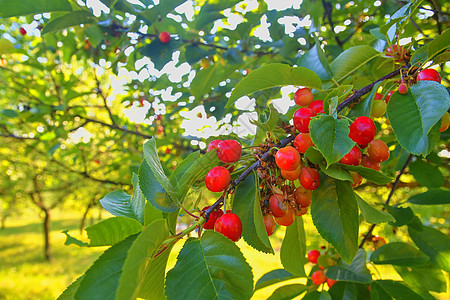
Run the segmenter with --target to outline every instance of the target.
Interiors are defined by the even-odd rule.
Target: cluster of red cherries
[[[320,251],[316,250],[312,250],[307,253],[307,255],[308,261],[313,264],[317,264],[319,266],[319,270],[317,270],[311,275],[311,279],[315,285],[319,285],[325,283],[325,281],[330,289],[337,281],[326,277],[326,276],[324,272],[324,267],[319,264],[318,260],[321,255]],[[334,258],[330,257],[327,260],[327,266],[332,266],[336,264],[336,260]]]

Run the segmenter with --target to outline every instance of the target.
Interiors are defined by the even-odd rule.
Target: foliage
[[[26,197],[48,216],[48,211],[74,198],[86,206],[99,198],[102,206],[116,217],[85,229],[91,242],[78,241],[67,234],[68,242],[83,246],[111,246],[62,296],[80,299],[128,298],[179,299],[196,297],[201,299],[250,298],[257,289],[294,278],[308,278],[306,285],[287,283],[275,290],[270,299],[289,299],[303,294],[306,299],[397,299],[403,297],[418,299],[433,297],[429,292],[444,292],[443,271],[450,272],[448,232],[430,224],[430,218],[419,217],[412,205],[447,205],[448,157],[442,157],[448,141],[448,130],[440,134],[441,120],[450,107],[448,58],[450,29],[444,29],[449,3],[427,2],[368,1],[350,2],[305,1],[299,6],[274,9],[267,2],[211,1],[145,1],[135,4],[122,0],[104,0],[95,8],[89,2],[4,0],[0,2],[0,14],[3,24],[0,28],[0,86],[0,138],[8,143],[2,143],[1,177],[2,211],[9,211]],[[279,253],[284,269],[268,271],[254,286],[251,268],[237,245],[215,231],[201,231],[212,210],[224,204],[242,219],[244,240],[259,252],[274,253],[263,219],[265,201],[260,188],[274,150],[287,145],[294,139],[295,128],[289,125],[297,106],[277,107],[272,99],[286,98],[282,88],[306,86],[312,89],[315,100],[324,100],[324,113],[312,118],[309,128],[313,145],[302,157],[304,163],[321,171],[321,185],[312,194],[311,219],[319,234],[328,244],[317,265],[307,264],[304,218],[298,216],[287,230]],[[379,137],[387,143],[392,154],[379,171],[363,166],[354,166],[338,163],[356,143],[350,139],[348,126],[357,116],[370,116],[377,92],[385,99],[402,81],[409,86],[407,94],[394,93],[388,101],[386,115],[375,119]],[[214,196],[204,188],[203,180],[209,169],[219,164],[215,149],[204,154],[205,144],[213,139],[238,139],[244,146],[244,155],[235,164],[231,185],[205,213],[198,208]],[[369,272],[366,256],[374,264],[391,264],[404,281],[394,281]],[[379,224],[406,234],[380,247],[372,231]],[[174,245],[196,229],[199,235],[186,240],[174,267],[166,272],[167,259]],[[322,266],[326,276],[338,282],[327,290],[315,285],[309,278]],[[443,82],[416,81],[417,73],[427,67],[439,68]],[[187,121],[198,111],[205,125],[194,134]],[[370,201],[376,188],[388,191],[386,201]],[[352,171],[365,178],[363,185],[352,187]],[[169,43],[161,42],[158,37],[163,30],[172,34]],[[419,282],[421,271],[435,279]],[[243,123],[252,113],[258,120]],[[18,34],[20,26],[26,26],[27,34]],[[210,136],[212,132],[223,133],[219,138]],[[368,256],[369,244],[375,251]],[[140,120],[132,117],[139,112]]]

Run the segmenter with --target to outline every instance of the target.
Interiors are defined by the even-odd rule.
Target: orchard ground
[[[51,225],[51,239],[53,260],[49,263],[44,261],[42,251],[42,225],[39,219],[30,217],[25,217],[7,220],[5,229],[0,230],[0,300],[56,299],[68,285],[86,271],[89,266],[100,256],[107,247],[81,248],[74,245],[64,246],[65,236],[62,231],[67,229],[72,236],[80,238],[79,231],[79,216],[74,213],[63,213],[55,211]],[[271,238],[276,254],[272,255],[259,252],[247,245],[242,239],[237,243],[253,270],[255,283],[265,272],[282,267],[279,256],[279,251],[284,233],[284,227],[278,225],[277,230]],[[315,237],[307,240],[308,250],[318,249],[327,242],[321,240],[322,244],[309,244],[313,242],[321,242],[316,238],[318,234],[310,219],[310,214],[306,214],[306,236]],[[287,283],[283,282],[258,290],[251,299],[267,299],[275,289]],[[398,280],[402,280],[391,266],[379,266],[374,269],[376,274],[383,274],[383,277]],[[171,254],[167,268],[169,270],[175,265],[176,257],[184,242],[182,241],[176,245]],[[420,208],[422,215],[427,216],[440,215],[438,206],[433,208]],[[395,239],[391,232],[380,227],[378,233],[390,239]],[[450,292],[439,294],[435,294],[439,300],[450,299]],[[431,220],[442,224],[445,219],[431,218]],[[301,280],[293,280],[288,283],[305,283],[306,279]],[[406,234],[400,233],[396,238],[405,238]],[[308,272],[312,265],[307,263],[306,267]],[[102,217],[107,218],[109,214],[104,212]],[[99,222],[94,215],[94,223]],[[449,276],[447,276],[447,286],[449,286]],[[419,207],[414,207],[415,212]],[[89,219],[86,226],[90,225]],[[87,236],[82,236],[85,240]]]

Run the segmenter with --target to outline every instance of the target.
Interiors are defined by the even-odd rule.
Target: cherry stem
[[[412,159],[413,155],[414,154],[410,154],[404,164],[402,168],[396,178],[394,182],[385,204],[388,205],[395,191],[400,180],[401,174],[402,176],[406,168]],[[368,238],[372,233],[376,225],[377,224],[372,224],[368,231],[365,235],[359,246],[359,248],[363,248],[364,244]],[[383,206],[382,211],[386,210]]]
[[[198,217],[200,216],[197,216],[191,213],[180,203],[180,207],[189,215],[195,218],[196,219],[200,218]]]

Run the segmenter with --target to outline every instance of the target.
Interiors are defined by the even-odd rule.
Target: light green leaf
[[[306,276],[304,268],[305,261],[306,247],[306,237],[302,217],[298,215],[295,219],[294,223],[287,227],[284,239],[281,247],[280,254],[280,258],[281,262],[286,270],[291,273],[298,276]]]
[[[119,281],[119,285],[117,289],[116,299],[135,299],[140,296],[146,298],[150,295],[152,299],[164,299],[164,280],[166,263],[171,249],[166,249],[164,253],[154,257],[163,241],[170,235],[165,220],[160,220],[152,223],[138,236],[130,248],[126,259],[122,269],[122,275]]]
[[[133,211],[131,203],[131,196],[121,190],[115,191],[108,194],[100,200],[100,204],[110,213],[115,216],[121,216],[136,219],[137,221],[138,217]]]
[[[137,221],[137,220],[125,217],[119,216],[118,217],[110,218],[102,221],[85,229],[87,233],[88,237],[90,241],[89,246],[91,247],[100,246],[104,246],[113,245],[123,240],[129,236],[135,234],[139,233],[142,229],[142,224]]]
[[[368,62],[380,55],[378,51],[371,47],[367,45],[362,45],[360,46],[355,46],[348,49],[339,55],[330,65],[331,68],[337,81],[340,82],[346,78],[351,75],[357,70],[364,67]]]
[[[269,272],[265,274],[256,282],[255,287],[255,291],[262,288],[284,281],[297,277],[284,269],[277,269]]]
[[[326,160],[328,166],[338,161],[351,150],[355,143],[349,137],[349,127],[347,119],[336,119],[331,116],[322,114],[312,119],[309,126],[311,138],[317,149],[319,150]]]
[[[340,281],[345,281],[361,283],[368,283],[372,282],[372,277],[369,271],[366,266],[366,254],[363,249],[359,249],[357,255],[353,260],[350,265],[341,260],[338,261],[338,265],[329,267],[325,270],[325,275],[329,278]]]
[[[427,55],[429,59],[431,59],[442,51],[450,47],[450,29],[446,29],[442,34],[434,38],[429,44],[427,50]]]
[[[233,213],[237,214],[241,220],[243,225],[243,229],[242,236],[248,244],[257,250],[267,253],[274,253],[266,231],[260,205],[260,195],[259,184],[257,180],[256,174],[252,173],[242,182],[237,186],[234,198],[233,207]]]
[[[382,82],[380,82],[375,85],[370,93],[362,100],[353,107],[350,111],[348,115],[349,118],[352,118],[362,116],[370,117],[371,113],[373,99],[378,89]]]
[[[322,84],[320,78],[312,71],[302,67],[292,67],[286,64],[275,63],[266,65],[249,73],[244,79],[240,81],[233,91],[226,106],[228,108],[232,107],[235,101],[241,97],[252,93],[258,91],[279,86],[292,85],[306,86],[311,88],[322,89]],[[271,74],[271,76],[267,76],[267,74]]]
[[[300,295],[306,291],[307,291],[308,287],[304,285],[300,284],[289,284],[291,285],[287,285],[277,288],[273,293],[267,300],[290,300]]]
[[[423,265],[429,261],[429,258],[425,254],[414,247],[406,243],[400,242],[391,242],[385,245],[384,245],[371,254],[370,260],[376,264],[389,264],[401,266],[412,266]]]
[[[324,65],[321,61],[319,57],[319,51],[324,52],[321,48],[315,45],[299,58],[297,62],[297,66],[304,67],[315,72],[321,80],[330,80],[331,69],[329,69],[329,73],[326,68],[330,68],[328,64]]]
[[[423,298],[417,294],[408,287],[401,281],[385,280],[375,280],[371,286],[372,287],[371,294],[371,298],[375,300],[387,300],[391,299],[406,300],[423,300]]]
[[[69,285],[57,299],[58,300],[74,300],[75,298],[76,291],[78,290],[81,280],[84,278],[84,275],[83,275],[79,277],[70,285]]]
[[[447,272],[450,272],[450,237],[449,237],[440,231],[431,227],[426,226],[422,226],[420,230],[409,226],[408,231],[411,238],[414,242],[424,253],[430,257],[431,261],[441,268]]]
[[[419,205],[433,205],[450,204],[450,190],[442,189],[431,189],[426,192],[419,194],[413,196],[408,199],[408,202]]]
[[[373,207],[366,202],[356,193],[355,192],[356,199],[358,203],[358,205],[365,219],[368,223],[377,224],[392,221],[390,222],[395,222],[395,218],[393,216],[386,212],[377,209]]]
[[[337,164],[333,164],[331,165],[327,168],[325,164],[321,162],[318,164],[320,168],[326,175],[339,180],[344,181],[348,181],[353,182],[353,180],[349,172],[341,167],[341,166]]]
[[[250,299],[253,293],[253,275],[249,266],[239,249],[234,242],[219,233],[207,229],[203,234],[201,239],[192,238],[188,239],[179,254],[177,260],[175,267],[167,273],[166,282],[166,295],[168,300],[189,299]]]
[[[220,63],[216,63],[205,69],[198,71],[190,86],[192,95],[197,99],[201,99],[206,94],[210,92],[212,87],[216,87],[222,79],[219,75]]]
[[[336,88],[335,88],[327,95],[323,101],[324,101],[323,106],[325,113],[330,114],[330,116],[334,109],[335,110],[336,106],[346,99],[348,95],[353,89],[353,85],[342,85]],[[336,96],[337,98],[337,102],[333,105],[333,109],[330,110],[330,107],[331,99],[335,98]]]
[[[131,208],[138,221],[142,224],[144,224],[145,204],[145,198],[139,186],[139,179],[137,174],[133,172],[132,178],[132,182],[134,190],[133,189],[133,194],[130,201]]]
[[[417,160],[409,164],[409,168],[411,173],[420,185],[425,186],[429,188],[438,188],[444,185],[445,181],[444,177],[438,168],[428,163],[427,163],[420,159]]]
[[[350,263],[357,253],[358,247],[358,208],[352,187],[349,182],[343,182],[336,180],[327,179],[322,181],[319,187],[313,194],[311,204],[311,209],[312,219],[321,236],[333,245],[344,260]]]
[[[121,274],[123,265],[127,256],[128,251],[137,236],[138,235],[134,235],[114,245],[104,252],[93,264],[86,272],[83,279],[81,281],[74,298],[77,299],[88,299],[97,300],[114,299]]]
[[[379,185],[384,185],[392,181],[394,179],[380,172],[373,169],[364,167],[360,165],[358,166],[339,164],[342,168],[358,173],[369,181],[373,182]]]
[[[407,94],[401,95],[397,92],[392,95],[387,107],[387,114],[390,121],[396,137],[401,146],[411,153],[417,155],[422,155],[426,156],[432,149],[435,143],[436,138],[439,139],[439,125],[435,126],[450,107],[450,97],[448,92],[445,87],[434,81],[421,81],[411,87]]]
[[[428,263],[428,264],[420,266],[394,266],[395,269],[408,285],[415,291],[420,294],[423,291],[431,291],[439,293],[442,293],[446,291],[446,286],[447,286],[445,277],[441,269],[437,267],[432,263]]]
[[[63,16],[54,19],[50,19],[49,23],[43,28],[42,33],[43,35],[50,32],[57,31],[81,24],[86,24],[93,23],[97,20],[91,13],[90,11],[74,11],[76,12],[71,12]]]
[[[72,8],[70,4],[67,0],[54,0],[50,1],[46,0],[4,0],[0,2],[0,17],[6,18],[10,17],[21,16],[32,14],[36,14],[49,12],[60,11],[72,11]]]

